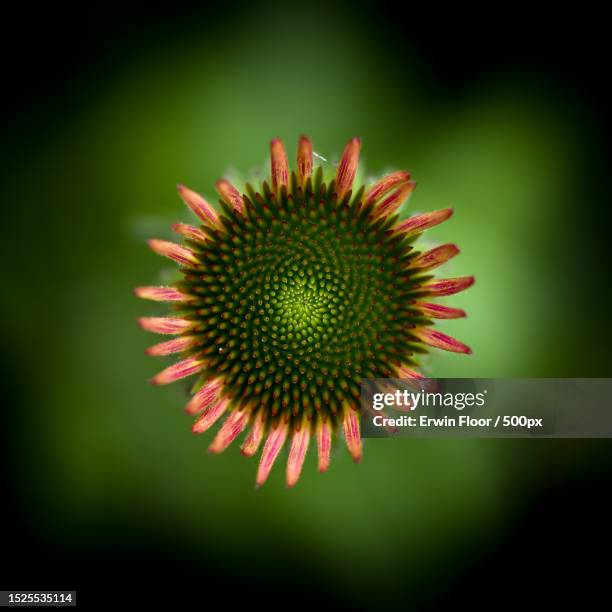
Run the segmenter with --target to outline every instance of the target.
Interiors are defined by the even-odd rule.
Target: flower
[[[169,316],[140,318],[144,330],[174,336],[148,349],[150,355],[180,354],[180,360],[157,374],[151,383],[161,385],[195,375],[196,381],[185,411],[196,418],[192,430],[199,435],[225,417],[208,450],[219,454],[246,430],[240,451],[250,457],[263,445],[256,481],[258,486],[265,482],[284,444],[289,446],[286,480],[288,487],[297,483],[311,439],[316,438],[319,471],[328,470],[333,436],[342,428],[347,447],[355,462],[362,456],[359,415],[360,383],[363,378],[417,377],[415,356],[429,346],[460,353],[471,353],[466,345],[432,328],[433,320],[465,317],[464,311],[429,301],[433,298],[454,294],[474,284],[473,276],[438,280],[430,273],[460,252],[454,244],[446,244],[423,253],[414,248],[415,239],[424,231],[448,219],[453,211],[448,208],[399,220],[397,213],[416,187],[408,172],[393,172],[367,188],[353,189],[361,143],[356,137],[348,142],[334,176],[326,183],[323,169],[314,169],[311,141],[303,136],[298,142],[297,171],[290,172],[284,145],[278,138],[271,141],[271,177],[257,190],[247,183],[243,194],[224,178],[216,183],[220,206],[214,207],[195,192],[179,184],[179,195],[199,220],[199,225],[176,224],[172,228],[184,239],[181,245],[161,240],[149,240],[150,249],[180,264],[183,279],[171,287],[138,287],[135,292],[141,298],[170,303]]]

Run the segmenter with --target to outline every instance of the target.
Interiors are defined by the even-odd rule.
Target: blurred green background
[[[205,454],[210,436],[192,437],[183,408],[185,388],[151,388],[146,380],[163,366],[142,352],[154,339],[136,327],[136,317],[158,311],[132,297],[133,286],[160,282],[171,268],[146,248],[147,237],[170,237],[169,224],[190,218],[174,191],[180,181],[214,199],[213,182],[223,174],[248,174],[264,166],[270,137],[282,136],[293,158],[298,134],[309,134],[318,153],[333,161],[351,136],[363,137],[362,168],[369,177],[397,168],[410,170],[419,185],[408,205],[411,213],[453,205],[456,215],[427,236],[432,243],[457,242],[463,253],[444,268],[445,276],[476,275],[475,287],[445,302],[467,309],[468,319],[441,323],[441,328],[473,347],[472,357],[437,352],[426,359],[425,369],[438,377],[603,376],[610,375],[609,326],[605,321],[609,291],[602,270],[605,237],[593,208],[602,187],[592,161],[599,144],[598,124],[585,101],[564,82],[537,73],[495,67],[456,89],[444,82],[408,30],[389,36],[371,25],[382,17],[366,8],[326,7],[326,19],[306,19],[302,8],[240,5],[239,10],[165,20],[110,49],[51,98],[25,105],[19,131],[11,131],[2,169],[4,282],[2,351],[7,422],[7,476],[15,509],[34,541],[72,561],[112,555],[172,559],[195,581],[210,568],[238,583],[307,585],[330,600],[356,606],[409,594],[416,601],[431,601],[453,588],[461,573],[501,546],[538,493],[552,482],[610,468],[611,452],[607,443],[573,441],[367,440],[362,465],[355,466],[339,445],[328,474],[319,475],[311,452],[296,490],[286,491],[279,465],[263,490],[253,489],[256,461],[243,459],[235,447],[218,457]]]

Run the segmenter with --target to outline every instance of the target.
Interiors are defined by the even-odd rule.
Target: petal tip
[[[355,410],[348,408],[344,418],[343,425],[346,445],[355,463],[359,463],[362,456],[362,443],[360,429],[359,418]]]
[[[349,191],[351,190],[358,166],[361,143],[361,138],[355,137],[348,141],[346,145],[339,163],[336,175],[336,192],[338,200],[342,200]]]
[[[313,157],[312,144],[309,138],[303,135],[299,137],[298,143],[297,164],[297,172],[299,181],[303,185],[307,179],[312,175]]]
[[[225,203],[232,207],[239,212],[242,212],[243,208],[243,199],[240,193],[231,182],[224,178],[220,178],[215,183],[215,188]]]
[[[219,219],[218,215],[214,208],[199,194],[179,183],[177,187],[179,195],[184,202],[197,217],[212,227],[216,227]]]
[[[424,327],[411,332],[417,339],[430,346],[443,350],[456,353],[471,354],[471,349],[465,344],[448,335],[434,329],[428,327]]]
[[[285,148],[281,138],[273,138],[270,143],[271,174],[273,187],[276,189],[287,185],[289,180],[289,173],[288,162]]]

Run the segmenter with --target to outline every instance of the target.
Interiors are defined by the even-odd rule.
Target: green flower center
[[[362,207],[358,193],[352,201],[336,202],[333,192],[320,183],[303,192],[294,185],[292,191],[273,195],[264,183],[263,196],[250,190],[243,215],[224,205],[223,230],[210,233],[207,242],[193,245],[207,271],[202,277],[186,272],[187,289],[212,306],[196,306],[190,316],[198,321],[210,370],[222,374],[230,396],[269,407],[273,415],[288,405],[294,413],[303,409],[327,407],[334,414],[346,402],[357,405],[361,378],[390,376],[399,362],[406,363],[413,348],[409,330],[415,314],[409,310],[405,292],[411,281],[406,271],[410,247],[407,241],[388,232],[395,219],[373,220],[371,207]]]

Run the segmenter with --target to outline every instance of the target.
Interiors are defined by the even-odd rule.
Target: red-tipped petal
[[[177,188],[180,196],[188,207],[205,223],[213,227],[218,223],[218,215],[214,208],[200,195],[193,191],[183,185],[179,184]]]
[[[205,367],[205,363],[203,360],[191,357],[170,366],[152,378],[150,382],[155,385],[163,385],[168,384],[197,373]]]
[[[452,319],[465,317],[466,315],[464,310],[431,303],[416,302],[414,306],[419,309],[424,316],[439,319]]]
[[[138,319],[138,322],[142,329],[155,333],[162,334],[179,334],[193,328],[194,326],[194,322],[182,318],[168,317],[143,317]]]
[[[306,454],[309,445],[310,439],[309,423],[304,419],[301,429],[293,434],[286,471],[286,485],[293,488],[299,479]]]
[[[312,143],[306,136],[301,136],[298,141],[297,164],[297,174],[299,183],[303,185],[310,176],[311,177],[313,164]]]
[[[396,377],[398,379],[418,379],[420,380],[425,378],[424,376],[412,369],[405,366],[401,366],[398,371]]]
[[[444,244],[418,256],[411,262],[410,267],[422,270],[429,270],[438,267],[457,255],[460,252],[458,247],[453,244]]]
[[[276,138],[270,142],[271,170],[272,182],[274,189],[288,185],[289,177],[289,170],[287,156],[283,142],[280,139]]]
[[[249,433],[245,439],[241,447],[241,453],[245,456],[249,457],[255,454],[262,440],[265,428],[265,410],[260,410],[256,416]]]
[[[213,379],[206,382],[193,396],[185,407],[185,413],[194,415],[199,413],[216,403],[221,399],[222,384],[219,379]]]
[[[220,453],[224,451],[244,429],[248,420],[248,415],[246,410],[234,410],[229,415],[216,435],[208,449],[212,453]]]
[[[421,328],[410,331],[412,334],[426,344],[433,347],[452,352],[467,354],[471,354],[472,352],[468,346],[449,336],[443,333],[430,328]]]
[[[134,289],[134,294],[138,297],[155,301],[166,302],[171,302],[176,301],[180,302],[187,301],[193,298],[187,294],[183,293],[176,289],[171,287],[165,287],[145,286],[143,287],[138,287]]]
[[[473,276],[466,277],[460,277],[447,279],[435,280],[425,284],[422,288],[424,290],[430,295],[435,296],[449,296],[460,292],[472,286],[475,280]]]
[[[256,486],[259,487],[263,485],[267,479],[274,463],[287,437],[287,424],[281,420],[276,427],[270,431],[264,445],[258,469],[256,480]]]
[[[162,356],[182,352],[194,347],[198,344],[199,340],[196,336],[182,336],[163,342],[150,347],[146,350],[146,354],[153,356]]]
[[[182,265],[188,266],[197,265],[200,263],[198,259],[190,249],[165,240],[152,239],[148,241],[149,247],[156,253],[171,259]]]
[[[332,430],[329,421],[324,421],[320,418],[317,427],[318,466],[319,472],[323,473],[329,468],[330,460]]]
[[[371,186],[367,192],[365,200],[365,205],[373,204],[392,189],[406,182],[410,179],[410,173],[403,171],[398,171],[384,177],[380,180]]]
[[[179,234],[190,240],[198,242],[203,242],[206,240],[206,236],[204,232],[198,228],[188,224],[178,223],[171,226],[174,231]]]
[[[432,212],[414,216],[399,224],[395,227],[395,231],[411,235],[425,230],[435,226],[447,220],[453,213],[453,208],[448,208]]]
[[[336,179],[336,190],[338,201],[342,200],[349,190],[351,190],[358,166],[361,143],[360,138],[353,138],[347,144],[345,148],[337,170]]]
[[[208,430],[221,416],[225,411],[229,403],[229,398],[222,398],[222,399],[208,407],[204,412],[194,423],[192,427],[192,432],[196,434],[200,434]]]
[[[239,191],[228,181],[224,179],[220,179],[215,184],[217,190],[222,199],[229,205],[233,207],[238,212],[242,213],[243,209],[243,198]]]
[[[361,460],[362,452],[362,445],[360,432],[359,417],[358,413],[349,407],[346,411],[343,422],[343,426],[346,444],[349,451],[355,462],[359,462]]]
[[[397,210],[408,198],[416,186],[416,182],[412,181],[408,181],[403,184],[394,192],[377,206],[374,211],[374,216],[378,217],[381,216],[388,216]]]

